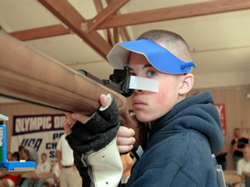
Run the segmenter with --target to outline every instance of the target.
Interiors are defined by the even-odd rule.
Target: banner
[[[226,123],[225,108],[225,104],[214,104],[214,105],[218,111],[219,113],[221,123],[223,132],[223,136],[225,136],[227,134],[226,127]]]
[[[11,153],[18,151],[18,146],[22,145],[31,147],[38,153],[39,161],[41,160],[41,156],[42,152],[47,154],[48,161],[50,161],[52,165],[56,162],[57,158],[56,157],[56,151],[57,143],[59,139],[64,133],[64,124],[66,117],[62,114],[56,115],[40,115],[18,116],[13,116],[13,128],[11,140]]]

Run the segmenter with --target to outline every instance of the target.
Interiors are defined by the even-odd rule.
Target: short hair
[[[19,152],[24,148],[26,148],[22,145],[21,144],[18,148]]]
[[[24,148],[24,153],[26,153],[29,157],[29,150],[25,149]]]
[[[16,157],[18,161],[19,159],[20,161],[19,153],[18,152],[14,152],[12,155],[12,157]]]
[[[147,39],[155,42],[161,45],[167,49],[173,54],[182,60],[186,62],[188,62],[192,61],[192,58],[190,50],[188,45],[184,39],[179,35],[173,32],[165,30],[152,30],[145,32],[138,37],[137,39]]]
[[[45,155],[47,158],[47,154],[46,153],[42,153],[41,155]]]

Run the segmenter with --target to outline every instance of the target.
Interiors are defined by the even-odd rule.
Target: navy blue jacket
[[[148,144],[142,157],[134,166],[132,170],[131,176],[126,186],[131,187],[139,187],[137,186],[150,187],[156,186],[163,187],[215,187],[219,186],[215,168],[216,162],[212,155],[218,155],[224,147],[224,140],[219,116],[218,112],[214,106],[213,97],[209,91],[201,94],[195,95],[187,98],[175,105],[174,108],[156,122],[150,130]]]

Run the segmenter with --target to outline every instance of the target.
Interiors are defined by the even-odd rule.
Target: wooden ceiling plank
[[[102,0],[93,0],[94,2],[97,13],[98,13],[102,12],[104,8],[103,9],[103,5],[101,1]],[[108,32],[108,28],[107,30],[103,30],[105,38],[108,42],[109,39],[107,38],[109,37]]]
[[[101,0],[93,0],[94,2],[97,13],[98,13],[102,12],[104,8],[103,7]]]
[[[70,34],[70,29],[65,28],[65,27],[60,24],[56,25],[55,25],[38,28],[31,29],[25,30],[9,33],[7,33],[18,39],[22,41],[26,41],[30,40],[39,39],[56,36],[68,34]]]
[[[119,27],[118,30],[118,37],[120,35],[122,39],[122,41],[130,41],[130,37],[129,36],[126,28],[124,27]],[[115,1],[116,0],[106,0],[106,2],[108,5]],[[119,9],[116,13],[116,14],[120,14],[120,13]],[[115,36],[114,37],[114,41],[116,41]],[[119,42],[119,39],[118,40]]]
[[[123,41],[130,41],[131,40],[125,27],[121,27],[120,30],[120,34],[122,38]]]
[[[108,42],[111,46],[113,46],[112,37],[112,35],[110,29],[105,29],[107,30],[103,30],[105,37]],[[102,12],[104,10],[103,5],[101,1],[102,0],[93,0],[96,8],[97,12],[98,13]]]
[[[106,0],[106,2],[108,5],[111,4],[111,3],[117,1],[115,0]]]
[[[131,25],[141,24],[153,22],[164,21],[191,17],[208,15],[212,14],[243,10],[250,9],[250,1],[242,0],[215,0],[211,1],[205,2],[178,6],[163,8],[145,11],[116,15],[112,15],[100,24],[95,30],[101,29],[105,29],[109,28],[126,26]]]
[[[108,41],[111,46],[113,46],[112,35],[111,31],[112,30],[108,29],[107,30]]]
[[[88,23],[88,32],[91,32],[95,30],[98,25],[99,25],[106,19],[111,15],[112,15],[128,2],[130,1],[128,0],[118,0],[120,1],[115,1],[111,3],[102,11],[98,14],[92,19]]]
[[[81,27],[82,23],[86,22],[86,21],[68,1],[64,0],[61,0],[58,4],[58,0],[37,0],[45,7],[60,20],[84,41],[97,52],[103,57],[106,58],[106,56],[110,50],[111,49],[111,45],[97,32],[85,33],[85,32],[81,30]]]
[[[114,44],[119,42],[119,37],[118,28],[113,28],[113,32]]]

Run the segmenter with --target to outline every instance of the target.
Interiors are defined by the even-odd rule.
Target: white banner
[[[64,134],[64,124],[66,117],[62,114],[56,115],[40,115],[18,116],[13,116],[13,130],[11,140],[11,153],[18,151],[18,147],[21,145],[33,147],[37,151],[39,158],[39,162],[41,159],[41,154],[46,152],[48,160],[53,164],[56,160],[56,150],[58,139],[59,141],[60,136]]]

